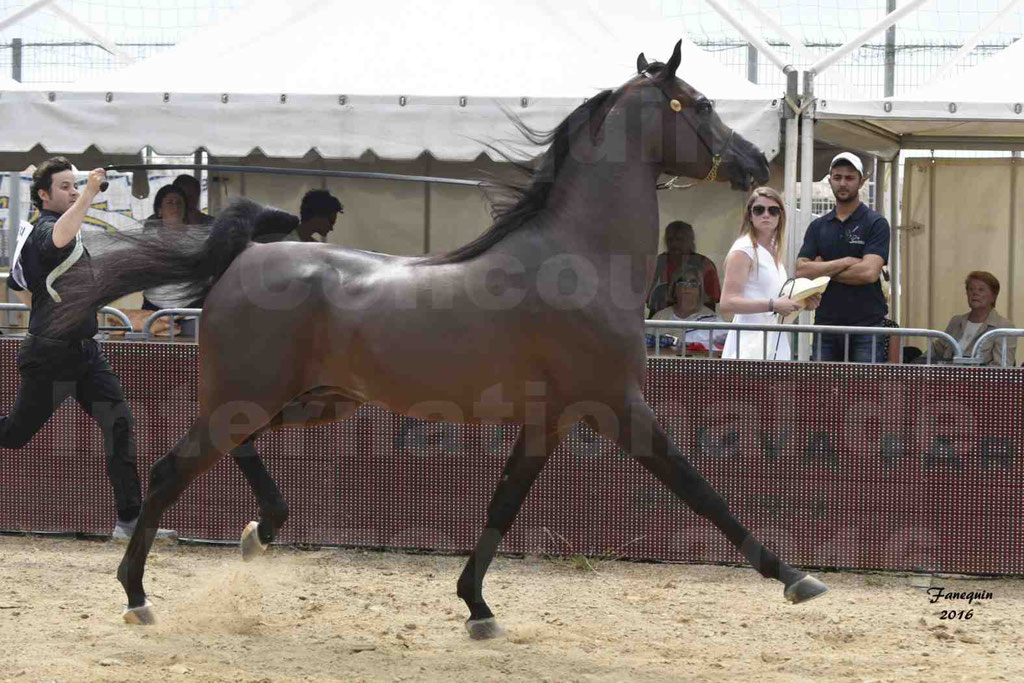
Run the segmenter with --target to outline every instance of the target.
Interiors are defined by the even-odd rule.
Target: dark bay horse
[[[679,44],[666,65],[638,58],[638,74],[615,91],[605,91],[585,102],[540,142],[551,142],[513,201],[497,211],[495,223],[476,240],[450,253],[425,257],[398,257],[316,244],[291,243],[251,244],[251,234],[276,223],[280,233],[293,228],[295,217],[242,200],[225,209],[203,241],[171,243],[143,235],[130,238],[122,249],[94,256],[92,277],[68,279],[61,288],[67,311],[86,310],[138,289],[173,282],[193,282],[208,293],[201,322],[198,418],[188,432],[152,469],[142,517],[117,573],[129,599],[125,621],[150,624],[155,619],[143,587],[144,566],[161,516],[188,485],[226,454],[233,453],[260,501],[260,522],[250,524],[242,538],[245,553],[266,547],[288,512],[252,446],[253,437],[269,429],[346,419],[367,401],[418,418],[456,422],[502,422],[522,425],[486,514],[486,525],[456,585],[469,610],[468,629],[473,638],[493,637],[501,632],[481,592],[485,573],[533,483],[564,434],[580,420],[621,447],[697,513],[711,520],[762,576],[782,581],[787,600],[802,602],[828,590],[823,583],[781,561],[737,520],[724,501],[669,439],[640,392],[646,372],[643,311],[650,261],[658,247],[657,181],[661,173],[730,182],[740,190],[768,181],[768,166],[762,152],[722,123],[709,100],[674,76],[681,57]],[[413,339],[411,353],[391,352]]]

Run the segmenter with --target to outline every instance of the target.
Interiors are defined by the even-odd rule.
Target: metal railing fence
[[[178,317],[199,319],[203,310],[199,308],[171,308],[157,310],[150,315],[143,324],[141,332],[133,332],[125,337],[129,340],[149,341],[153,335],[152,330],[153,324],[162,317],[170,317],[170,323],[168,333],[170,344],[175,342],[175,322]],[[196,333],[192,339],[193,343],[198,343],[199,336],[197,324]]]
[[[842,335],[844,339],[844,361],[849,362],[849,339],[851,335],[869,335],[873,337],[894,337],[900,340],[901,358],[904,339],[911,337],[922,337],[928,340],[927,348],[923,355],[926,363],[931,364],[933,359],[932,346],[935,340],[941,340],[950,346],[953,351],[951,362],[958,365],[980,365],[985,343],[1001,339],[1002,350],[1000,367],[1006,367],[1007,350],[1010,340],[1024,337],[1024,329],[1004,328],[991,330],[982,335],[975,344],[971,355],[965,355],[958,341],[944,331],[915,328],[846,326],[788,324],[764,324],[694,321],[676,321],[648,319],[644,322],[650,348],[652,336],[654,352],[660,354],[663,349],[679,348],[678,356],[686,358],[689,354],[686,332],[705,330],[708,336],[695,340],[707,349],[709,357],[721,357],[721,346],[714,342],[713,331],[737,331],[737,348],[744,332],[760,334],[762,341],[762,359],[769,359],[768,346],[771,332],[794,335],[811,334],[817,338],[823,335]],[[154,311],[144,322],[141,330],[136,331],[127,315],[119,309],[110,306],[101,308],[99,314],[116,317],[122,326],[99,325],[102,332],[123,331],[127,341],[150,341],[154,335],[152,328],[155,322],[164,317],[171,317],[168,335],[170,343],[175,343],[176,337],[184,336],[192,343],[198,343],[198,326],[194,337],[176,334],[174,324],[178,318],[197,319],[203,314],[201,308],[173,308]],[[0,311],[29,312],[30,308],[20,303],[0,303]],[[680,337],[664,334],[665,329],[680,329]],[[818,362],[813,353],[808,360]],[[873,342],[871,355],[875,355],[875,346]],[[784,360],[800,361],[799,357]]]
[[[133,327],[131,322],[127,315],[118,309],[111,307],[102,307],[98,313],[99,315],[112,316],[118,319],[124,326],[117,326],[99,325],[100,331],[118,331],[125,330],[129,333],[133,331]],[[0,303],[0,311],[23,312],[30,312],[30,307],[20,303]]]
[[[981,364],[985,345],[989,340],[994,341],[1001,338],[1001,348],[1000,367],[1008,367],[1006,363],[1007,358],[1008,340],[1011,338],[1017,338],[1024,337],[1024,330],[1012,328],[1001,328],[990,330],[979,337],[976,341],[971,355],[963,359],[965,364]],[[1016,340],[1012,343],[1016,344]]]
[[[760,324],[725,322],[685,321],[667,321],[648,319],[645,323],[645,330],[655,329],[676,328],[682,330],[680,355],[685,357],[687,353],[686,330],[708,330],[708,341],[712,342],[712,330],[735,330],[737,334],[737,349],[743,332],[760,333],[763,340],[762,359],[769,359],[768,348],[770,334],[764,332],[777,332],[781,334],[793,334],[810,333],[818,337],[822,335],[844,335],[844,361],[849,361],[849,340],[851,335],[869,335],[873,336],[872,351],[875,356],[874,338],[883,336],[900,338],[901,357],[904,337],[924,337],[929,339],[926,351],[924,355],[928,364],[932,363],[932,348],[933,340],[940,339],[952,347],[954,360],[963,356],[959,343],[946,332],[921,328],[875,327],[818,325],[786,324]],[[655,333],[655,352],[660,352],[662,345],[661,334]],[[707,343],[709,355],[714,355],[714,343]],[[813,355],[809,360],[818,361]]]

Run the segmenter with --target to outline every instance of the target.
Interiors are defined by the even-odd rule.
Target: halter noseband
[[[722,154],[716,154],[711,145],[707,142],[698,129],[688,118],[684,117],[684,119],[691,129],[697,138],[704,146],[712,157],[712,168],[702,181],[711,182],[716,180],[719,167],[722,160]],[[648,68],[639,73],[649,80],[669,102],[670,108],[676,113],[681,113],[684,107],[679,100],[669,95],[650,73]],[[730,133],[723,146],[723,151],[728,148],[735,133],[733,129]]]

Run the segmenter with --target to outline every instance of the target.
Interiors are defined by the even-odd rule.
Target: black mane
[[[520,181],[489,181],[485,186],[491,199],[493,224],[473,241],[447,253],[425,257],[420,263],[427,265],[449,264],[467,261],[486,251],[531,220],[545,207],[552,188],[570,148],[571,140],[584,125],[591,124],[591,131],[596,132],[609,108],[612,90],[605,90],[585,102],[568,115],[556,128],[550,131],[536,131],[512,113],[506,112],[518,130],[532,145],[551,145],[540,157],[529,162],[520,161],[496,147],[490,146],[526,177]]]

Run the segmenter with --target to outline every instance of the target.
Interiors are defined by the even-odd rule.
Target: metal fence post
[[[7,266],[12,265],[18,232],[21,222],[20,194],[21,182],[21,171],[13,171],[8,173],[8,180],[9,194],[7,220],[5,224],[6,232],[7,253],[5,254]],[[18,314],[11,311],[5,311],[5,325],[9,327],[13,325],[13,317]],[[11,290],[7,291],[7,301],[12,302],[19,301]]]
[[[22,39],[18,38],[14,38],[11,43],[12,53],[12,69],[11,76],[14,81],[21,82],[22,78],[22,47],[23,49]]]
[[[885,37],[884,78],[884,96],[888,97],[894,95],[896,53],[896,26],[895,24],[886,29]],[[886,0],[886,13],[889,14],[896,10],[896,0]]]

